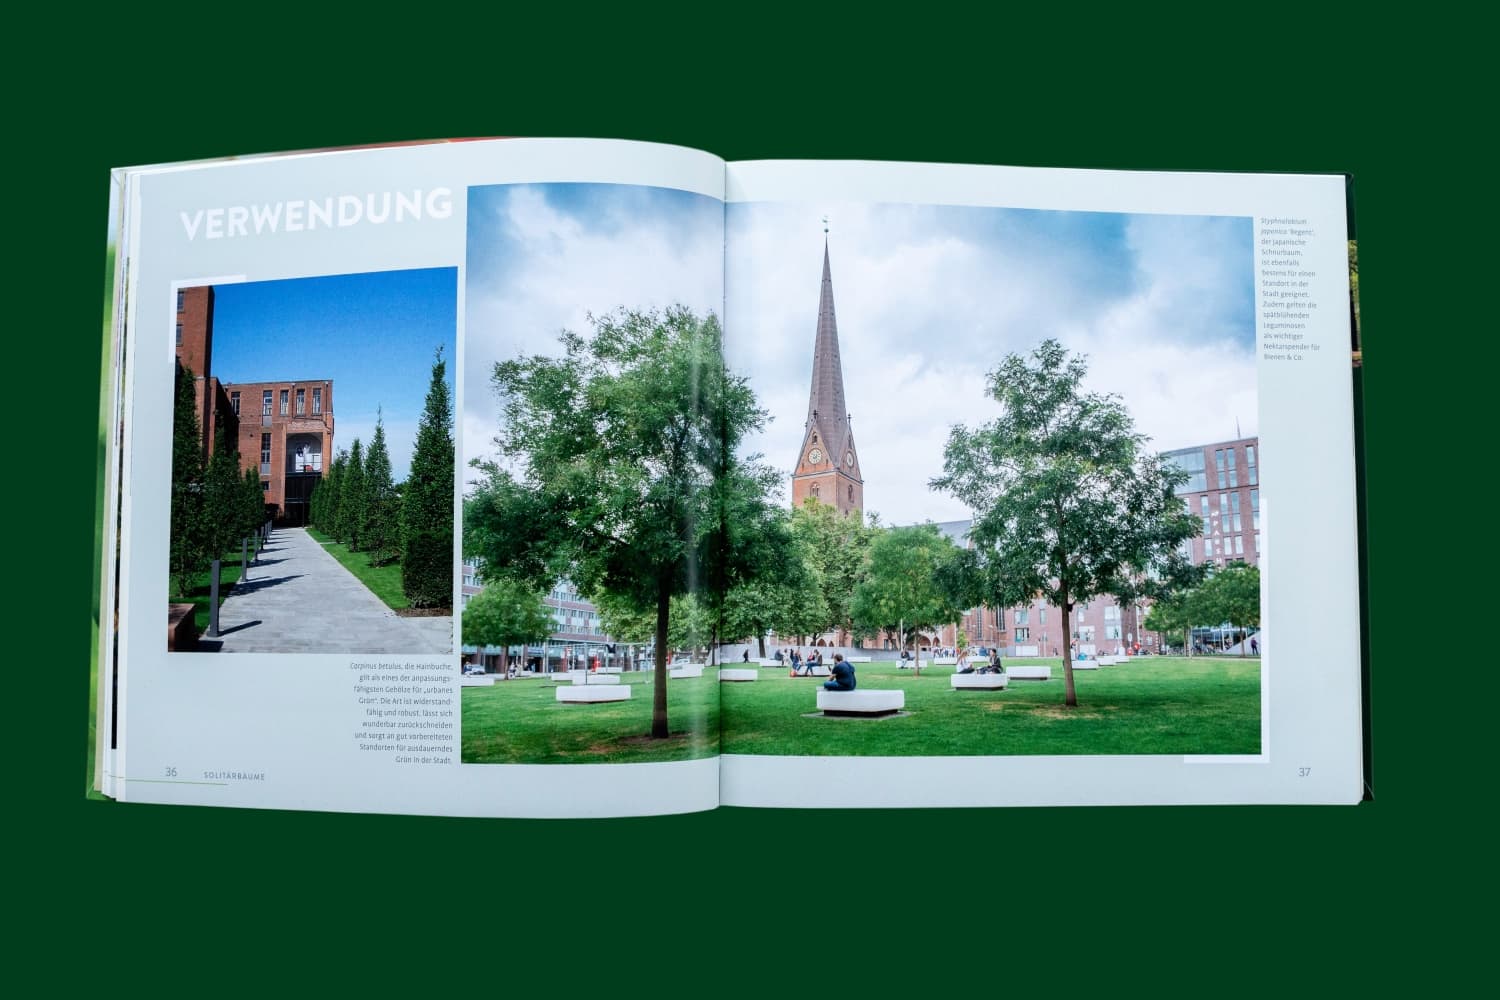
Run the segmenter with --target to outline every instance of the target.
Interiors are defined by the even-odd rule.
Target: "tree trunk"
[[[668,622],[671,591],[669,579],[663,576],[658,585],[657,615],[655,637],[654,667],[655,681],[653,693],[652,723],[651,738],[663,739],[669,737],[668,712],[668,687],[669,677],[667,663]]]
[[[763,660],[767,658],[765,642],[765,636],[764,632],[757,633],[757,638],[759,654],[759,658]]]
[[[1065,583],[1061,589],[1062,641],[1065,687],[1065,707],[1076,707],[1077,703],[1074,674],[1071,664],[1072,660],[1069,595]]]

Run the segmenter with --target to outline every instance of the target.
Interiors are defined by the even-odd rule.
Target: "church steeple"
[[[802,448],[793,478],[793,503],[798,506],[809,497],[815,497],[845,513],[863,508],[862,483],[847,407],[832,284],[829,249],[826,236],[813,357],[810,395]]]

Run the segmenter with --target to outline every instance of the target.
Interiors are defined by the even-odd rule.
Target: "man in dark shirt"
[[[855,670],[851,664],[845,661],[841,654],[835,654],[832,668],[832,678],[823,685],[825,689],[836,691],[853,691],[856,686]]]

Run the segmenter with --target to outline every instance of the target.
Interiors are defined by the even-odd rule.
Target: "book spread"
[[[92,794],[114,801],[444,815],[564,817],[658,814],[738,806],[821,808],[1356,803],[1366,796],[1354,381],[1359,361],[1347,179],[1341,176],[1132,172],[860,161],[724,161],[705,151],[615,140],[509,139],[364,148],[120,169],[112,177],[106,373],[101,387],[102,585],[94,666]]]

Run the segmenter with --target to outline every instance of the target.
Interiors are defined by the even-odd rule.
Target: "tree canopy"
[[[461,612],[461,633],[464,644],[503,647],[506,651],[507,667],[510,646],[544,638],[553,630],[552,617],[540,594],[519,581],[499,579],[486,582],[482,590],[471,598]]]
[[[955,621],[962,611],[940,582],[942,567],[958,557],[959,550],[933,523],[877,530],[869,545],[868,570],[852,594],[851,610],[855,626],[867,635],[882,630],[896,634],[902,648],[910,630],[928,628]]]
[[[799,634],[816,634],[833,630],[854,631],[856,627],[852,610],[852,600],[857,585],[863,577],[872,538],[878,525],[875,517],[867,524],[859,511],[843,515],[833,506],[811,497],[792,511],[791,530],[822,588],[822,620]]]
[[[931,484],[958,497],[975,512],[970,535],[988,602],[995,606],[1017,605],[1040,595],[1061,610],[1066,706],[1077,705],[1071,658],[1071,613],[1075,604],[1106,594],[1129,600],[1143,593],[1145,582],[1181,563],[1172,557],[1181,542],[1198,534],[1199,524],[1175,493],[1186,474],[1149,449],[1119,397],[1085,390],[1086,363],[1049,338],[1028,355],[1010,354],[989,374],[988,394],[1000,405],[1000,416],[978,428],[954,427],[945,448],[944,473]]]
[[[482,524],[488,571],[530,574],[541,564],[574,581],[585,593],[606,593],[637,611],[655,611],[656,671],[651,736],[668,737],[666,656],[672,597],[725,588],[750,576],[766,554],[745,534],[728,528],[727,509],[760,521],[770,505],[763,493],[772,475],[755,461],[735,456],[742,439],[766,420],[745,380],[728,372],[723,363],[719,319],[675,306],[659,311],[622,310],[591,318],[593,336],[562,332],[557,355],[521,356],[496,364],[492,381],[500,404],[499,459],[472,496],[473,511],[489,508],[492,523]]]

